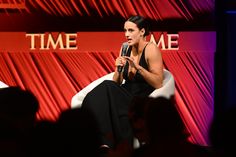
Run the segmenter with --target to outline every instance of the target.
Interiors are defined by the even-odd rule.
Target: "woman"
[[[82,104],[82,107],[89,109],[95,116],[99,126],[101,135],[102,146],[113,147],[122,142],[127,141],[132,145],[133,137],[128,115],[128,108],[133,96],[148,96],[153,90],[162,86],[163,76],[163,65],[161,53],[160,51],[154,43],[146,41],[146,36],[149,35],[149,31],[148,24],[144,18],[140,16],[132,16],[125,22],[124,26],[125,36],[127,40],[128,48],[126,55],[121,54],[123,48],[121,48],[119,57],[116,59],[115,63],[116,69],[112,81],[108,80],[104,81],[87,94]],[[124,67],[122,71],[118,71],[119,67]],[[122,84],[124,78],[125,84]]]

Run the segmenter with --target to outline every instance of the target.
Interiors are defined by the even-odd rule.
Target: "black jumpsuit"
[[[133,140],[132,130],[128,116],[129,105],[134,95],[135,96],[147,96],[155,89],[147,83],[139,73],[136,73],[132,79],[129,79],[128,74],[128,66],[129,68],[128,61],[124,67],[123,76],[125,80],[124,84],[120,85],[115,82],[111,80],[106,80],[101,83],[97,86],[90,92],[86,96],[83,101],[82,107],[88,109],[94,114],[100,129],[100,135],[102,142],[101,144],[105,144],[111,147],[115,147],[118,143],[124,140],[128,140],[131,145]],[[140,61],[139,63],[143,68],[148,69],[148,67],[145,58],[145,46],[141,55]],[[127,52],[127,56],[130,56],[131,51],[130,50]]]

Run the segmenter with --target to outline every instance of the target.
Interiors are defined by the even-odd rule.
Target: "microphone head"
[[[124,46],[128,46],[128,42],[123,42],[122,44],[122,48]]]
[[[122,45],[122,49],[121,56],[125,56],[127,51],[128,45],[127,41],[126,43],[125,41]]]
[[[127,52],[128,44],[129,43],[125,42],[122,44],[122,47],[121,56],[125,56]],[[118,66],[118,72],[121,73],[123,69],[123,66]]]

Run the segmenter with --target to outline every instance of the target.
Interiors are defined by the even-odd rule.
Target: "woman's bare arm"
[[[148,44],[145,51],[145,57],[148,64],[148,68],[150,68],[147,70],[138,64],[134,62],[133,63],[133,59],[129,57],[125,57],[130,63],[131,66],[134,66],[138,73],[140,73],[147,82],[148,83],[155,88],[159,88],[162,87],[163,77],[163,62],[161,53],[159,49],[155,44],[151,43]]]

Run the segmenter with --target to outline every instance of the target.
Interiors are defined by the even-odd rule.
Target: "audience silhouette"
[[[36,124],[32,134],[33,134],[32,139],[32,147],[30,148],[31,156],[34,157],[50,156],[58,156],[58,147],[57,145],[59,140],[58,137],[58,129],[55,121],[45,120],[40,120]]]
[[[84,154],[87,156],[91,156],[95,157],[100,155],[99,152],[100,141],[99,136],[100,137],[98,133],[99,133],[97,124],[92,114],[87,109],[81,108],[77,108],[75,109],[71,109],[63,111],[60,116],[57,122],[59,134],[58,135],[58,139],[59,139],[58,143],[58,147],[60,154],[64,154],[66,156],[79,156],[80,154]]]
[[[234,126],[234,121],[236,114],[236,109],[231,109],[220,116],[214,119],[211,128],[209,135],[211,140],[213,148],[211,154],[205,147],[189,142],[187,132],[173,97],[169,99],[162,97],[153,98],[147,97],[134,97],[129,107],[129,117],[133,132],[134,137],[138,139],[140,146],[137,148],[130,148],[128,143],[122,143],[117,146],[116,150],[110,150],[104,154],[99,151],[101,140],[99,134],[98,126],[94,117],[89,111],[84,108],[78,108],[63,110],[56,121],[43,120],[37,121],[36,114],[39,108],[39,103],[36,97],[28,90],[24,90],[19,87],[0,88],[0,156],[9,157],[39,157],[47,155],[56,156],[78,156],[83,155],[97,157],[116,157],[120,156],[125,157],[170,157],[174,156],[189,157],[205,157],[214,156],[212,157],[224,156],[228,157],[235,156],[234,147],[232,144],[236,139],[235,135],[236,129]]]
[[[198,157],[209,156],[208,150],[201,146],[188,141],[188,135],[184,124],[175,104],[174,96],[169,99],[162,97],[158,97],[156,98],[134,98],[137,100],[133,100],[130,110],[131,121],[133,124],[134,129],[134,133],[139,140],[141,140],[141,146],[133,152],[133,156],[136,157],[146,157],[144,156],[153,157],[151,156],[168,157],[178,156],[185,157]]]
[[[236,109],[235,107],[231,107],[231,108],[226,109],[219,114],[215,117],[214,118],[210,129],[209,136],[210,138],[213,151],[213,156],[218,157],[235,157],[236,155],[236,148],[234,143],[236,140],[236,127],[235,123],[236,119]]]
[[[1,88],[0,91],[0,156],[10,156],[14,157],[15,156],[20,157],[25,156],[29,156],[29,149],[31,142],[32,131],[36,123],[36,114],[39,108],[38,99],[28,90],[24,90],[19,87],[9,87],[5,88]]]
[[[75,108],[73,109],[69,109],[62,111],[58,118],[55,122],[46,120],[39,121],[36,126],[34,132],[34,139],[33,137],[34,145],[36,149],[32,149],[35,155],[33,156],[44,156],[45,154],[53,156],[67,156],[69,157],[85,155],[87,156],[100,157],[99,147],[100,145],[100,140],[98,134],[98,128],[93,116],[90,112],[85,109],[79,108]]]

